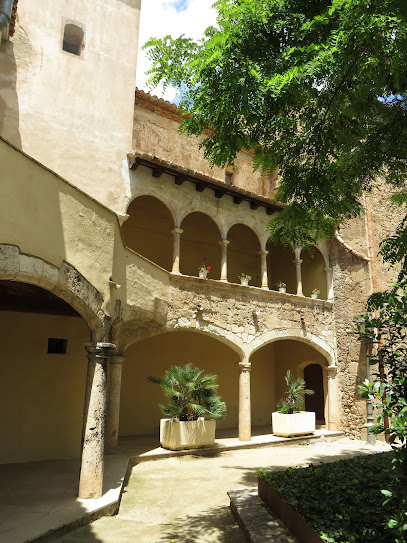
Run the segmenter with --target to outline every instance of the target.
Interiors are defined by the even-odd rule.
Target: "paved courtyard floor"
[[[332,461],[357,454],[365,454],[388,449],[386,445],[380,442],[374,447],[360,441],[340,439],[335,441],[323,440],[306,445],[284,446],[216,452],[206,456],[193,455],[167,458],[132,464],[124,489],[119,514],[114,517],[105,517],[61,537],[55,537],[46,541],[69,543],[242,543],[246,541],[229,508],[228,490],[256,486],[256,474],[259,468],[278,469],[284,467],[306,465],[319,462]]]

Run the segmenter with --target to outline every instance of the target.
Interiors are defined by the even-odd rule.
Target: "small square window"
[[[227,172],[225,172],[225,182],[227,185],[231,185],[233,181],[233,173]]]
[[[67,346],[67,339],[59,338],[49,338],[48,341],[48,348],[47,352],[50,354],[66,354]]]
[[[62,49],[67,52],[75,55],[80,56],[83,48],[84,38],[84,30],[80,26],[71,23],[67,23],[64,27]]]

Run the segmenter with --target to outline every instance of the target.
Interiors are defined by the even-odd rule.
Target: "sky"
[[[141,0],[141,13],[136,83],[137,87],[159,97],[176,103],[176,90],[168,87],[164,95],[161,86],[149,91],[146,82],[148,77],[144,73],[151,67],[144,51],[140,49],[150,37],[162,37],[169,35],[175,38],[182,34],[193,39],[199,39],[206,28],[216,23],[216,12],[211,7],[215,0]]]

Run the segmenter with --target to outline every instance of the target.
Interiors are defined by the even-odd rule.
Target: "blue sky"
[[[136,84],[138,88],[147,91],[145,71],[149,70],[149,65],[145,51],[141,51],[142,45],[151,37],[163,37],[169,34],[175,37],[183,34],[194,39],[199,39],[206,27],[216,24],[216,12],[211,7],[215,0],[142,0],[141,5],[141,13],[138,60]],[[161,88],[155,88],[151,93],[175,103],[176,90],[169,87],[164,94]]]

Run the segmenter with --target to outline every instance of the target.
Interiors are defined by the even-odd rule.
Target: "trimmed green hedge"
[[[393,543],[398,535],[384,526],[385,518],[393,514],[391,501],[383,506],[384,497],[380,489],[389,489],[393,478],[392,463],[393,453],[381,453],[356,457],[329,463],[314,465],[304,468],[292,468],[282,471],[269,472],[261,469],[258,476],[273,487],[285,501],[289,504],[318,532],[321,538],[330,543]]]

